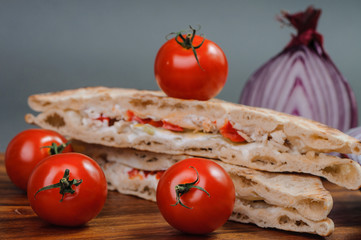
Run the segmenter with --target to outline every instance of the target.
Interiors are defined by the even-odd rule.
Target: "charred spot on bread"
[[[357,146],[356,145],[353,149],[353,151],[359,153],[361,151],[359,147]],[[361,143],[361,141],[358,142]]]
[[[156,141],[147,141],[143,140],[138,143],[137,144],[137,145],[142,146],[147,146],[160,145],[160,146],[164,145],[163,143]]]
[[[56,128],[60,128],[65,126],[66,125],[65,121],[63,117],[56,113],[54,113],[52,114],[47,116],[44,121],[48,124]]]
[[[105,136],[100,138],[102,139],[100,140],[107,142],[113,142],[115,140],[113,136]]]
[[[207,148],[203,148],[191,147],[187,147],[189,148],[185,148],[184,151],[187,152],[212,152],[213,149],[209,147]]]
[[[39,103],[42,107],[46,107],[51,105],[52,104],[48,101],[43,102],[45,103]]]
[[[278,218],[278,221],[280,225],[292,224],[297,226],[298,227],[310,226],[307,223],[301,220],[293,220],[288,217],[289,216],[283,215]]]
[[[313,211],[320,211],[317,209],[322,209],[326,208],[325,203],[321,201],[315,199],[311,199],[307,198],[308,199],[304,199],[300,201],[299,200],[299,205],[301,206],[305,206],[311,208],[312,208]]]
[[[289,148],[291,149],[292,145],[290,141],[286,138],[284,142],[284,145]]]
[[[144,188],[139,192],[144,193],[145,193],[149,195],[152,195],[152,191],[148,186],[144,186]]]
[[[251,162],[256,164],[257,165],[263,165],[261,166],[268,165],[276,165],[277,163],[277,161],[270,157],[266,156],[257,156],[251,160]]]
[[[329,174],[333,175],[338,174],[341,170],[341,166],[339,165],[331,165],[333,166],[328,166],[320,170],[325,174]]]
[[[297,220],[296,222],[295,220],[295,225],[299,227],[308,226],[309,226],[307,223],[301,220]]]
[[[213,149],[210,147],[206,148],[200,148],[201,151],[212,152]]]
[[[237,212],[239,213],[233,212],[232,215],[234,217],[238,220],[241,221],[245,221],[249,220],[249,217],[247,215]]]
[[[345,172],[349,173],[348,174],[344,176],[344,179],[354,180],[354,179],[357,175],[356,169],[350,165],[348,164],[333,164],[335,165],[328,166],[322,169],[321,170],[322,173],[327,176],[328,175],[336,176],[337,177],[340,173]]]
[[[243,176],[238,176],[241,180],[241,182],[247,186],[252,186],[257,185],[257,183]]]
[[[137,107],[145,108],[149,105],[154,105],[154,101],[150,100],[145,100],[142,98],[136,99],[138,98],[133,98],[135,99],[131,99],[129,102],[132,106]]]
[[[185,109],[189,107],[188,105],[180,102],[176,103],[177,104],[173,104],[166,102],[162,102],[160,106],[159,104],[159,108],[162,109],[169,108],[173,110]]]
[[[136,154],[134,155],[142,159],[146,158],[147,155],[145,154],[134,153]]]
[[[278,221],[280,225],[282,225],[290,223],[292,221],[288,216],[284,215],[283,215],[279,217]]]
[[[205,107],[202,105],[199,104],[195,106],[198,111],[202,111],[205,110]]]
[[[154,157],[148,159],[145,161],[149,163],[150,162],[154,162],[158,161],[158,158]]]

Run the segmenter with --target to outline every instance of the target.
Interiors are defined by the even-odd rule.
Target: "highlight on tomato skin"
[[[173,165],[163,173],[158,183],[156,197],[158,207],[163,217],[171,226],[180,231],[192,234],[207,234],[213,232],[224,224],[229,218],[233,210],[235,198],[235,190],[233,182],[229,175],[223,168],[213,161],[202,158],[190,158],[181,161]]]
[[[226,82],[228,74],[228,64],[226,56],[221,48],[215,43],[208,39],[196,34],[197,30],[190,28],[192,32],[187,34],[182,32],[176,33],[175,37],[169,40],[161,46],[155,58],[154,69],[155,78],[159,87],[170,97],[183,99],[204,100],[208,100],[218,95],[223,88]]]

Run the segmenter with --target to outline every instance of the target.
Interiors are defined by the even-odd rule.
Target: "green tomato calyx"
[[[183,31],[172,33],[170,34],[176,34],[175,41],[184,48],[187,49],[192,49],[193,53],[198,64],[201,69],[204,70],[201,66],[199,62],[198,56],[196,50],[202,46],[205,40],[205,38],[204,37],[202,41],[198,46],[194,46],[193,43],[193,41],[197,31],[200,29],[200,25],[198,29],[198,30],[191,27],[193,26],[189,26],[191,32],[186,34],[183,36],[184,31]],[[179,39],[180,37],[180,41]]]
[[[49,151],[50,155],[55,155],[61,153],[62,153],[63,150],[69,145],[71,141],[67,141],[69,142],[58,145],[54,142],[52,142],[52,145],[48,146],[44,146],[40,148],[49,148]]]
[[[175,188],[176,194],[176,198],[177,202],[170,206],[175,206],[179,204],[184,207],[188,209],[193,209],[189,207],[185,205],[184,205],[180,199],[185,193],[190,192],[188,191],[192,188],[195,188],[204,192],[210,197],[210,194],[203,188],[199,186],[194,185],[199,182],[199,175],[197,170],[192,166],[189,167],[192,168],[196,171],[197,177],[195,181],[193,182],[181,184],[176,185]]]
[[[79,186],[83,181],[82,179],[78,180],[77,179],[69,180],[70,169],[66,169],[63,176],[58,183],[47,186],[44,187],[40,189],[35,193],[34,198],[36,198],[36,196],[39,192],[47,190],[56,188],[60,188],[60,189],[59,193],[62,194],[62,198],[61,198],[60,202],[62,202],[65,194],[67,193],[74,194],[75,192],[76,191],[72,188],[73,184],[75,186]]]

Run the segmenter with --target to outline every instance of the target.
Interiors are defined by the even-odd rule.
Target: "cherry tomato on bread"
[[[188,34],[177,33],[175,38],[168,40],[159,50],[156,56],[154,67],[155,78],[159,86],[168,96],[178,98],[184,99],[207,100],[216,96],[222,89],[225,85],[228,73],[228,63],[225,55],[221,48],[215,43],[196,34],[196,30],[191,28],[192,32]]]
[[[104,173],[98,164],[92,159],[80,153],[64,153],[50,156],[39,163],[34,169],[29,179],[27,190],[28,199],[33,210],[39,217],[52,224],[63,226],[77,226],[82,225],[94,218],[102,209],[107,197],[107,182]]]
[[[205,234],[213,231],[220,227],[227,221],[231,214],[234,206],[235,196],[235,189],[232,180],[228,174],[223,168],[213,161],[200,158],[188,158],[173,165],[163,174],[158,183],[156,196],[158,208],[165,219],[170,225],[179,230],[187,233],[196,234]]]
[[[58,152],[71,152],[72,150],[71,146],[67,144],[67,140],[60,134],[54,131],[43,129],[28,129],[17,134],[10,142],[7,147],[5,155],[5,163],[6,171],[10,179],[15,185],[24,190],[26,190],[29,177],[36,164],[47,157]],[[55,144],[57,147],[50,147]]]

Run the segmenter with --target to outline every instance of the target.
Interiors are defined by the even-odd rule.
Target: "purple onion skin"
[[[358,120],[357,105],[354,94],[348,83],[327,54],[326,55],[321,46],[316,43],[313,48],[303,45],[293,46],[285,49],[262,66],[249,78],[240,96],[239,103],[246,105],[265,108],[273,109],[277,111],[304,117],[320,122],[337,129],[345,131],[358,125]]]
[[[361,126],[360,126],[350,129],[347,131],[345,133],[361,141]],[[361,163],[361,155],[347,154],[347,157],[359,163],[360,165]]]

